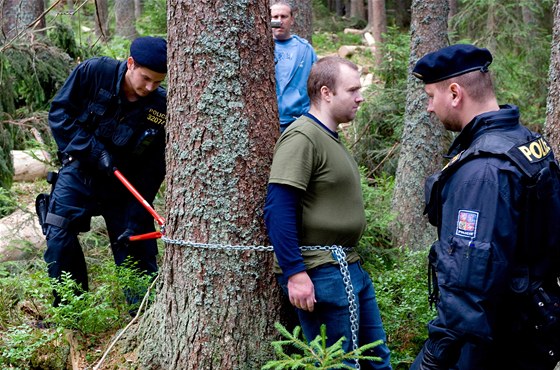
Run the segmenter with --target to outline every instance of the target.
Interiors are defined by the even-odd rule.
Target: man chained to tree
[[[346,353],[351,352],[353,344],[360,346],[380,340],[382,343],[366,354],[378,357],[379,361],[369,360],[346,364],[364,369],[391,370],[390,355],[372,281],[366,271],[362,268],[359,255],[353,248],[357,246],[366,224],[359,169],[338,136],[337,125],[353,120],[362,101],[360,75],[357,65],[348,60],[336,57],[325,57],[314,64],[308,79],[308,92],[311,102],[311,109],[288,127],[280,137],[275,147],[264,213],[268,234],[274,246],[277,280],[295,308],[305,336],[310,341],[320,334],[320,326],[325,324],[327,332],[327,345],[332,345],[342,337],[347,338],[342,347]],[[331,248],[304,248],[308,246],[338,246],[348,248],[348,253],[339,259]],[[355,298],[356,307],[350,302],[349,295]]]

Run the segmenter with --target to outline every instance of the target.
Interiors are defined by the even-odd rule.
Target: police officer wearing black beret
[[[155,240],[129,242],[129,236],[154,231],[154,220],[150,215],[113,174],[114,167],[118,169],[149,203],[153,201],[165,175],[165,157],[166,91],[159,85],[164,81],[167,71],[166,40],[156,37],[139,37],[131,43],[129,58],[121,62],[104,56],[85,60],[74,69],[52,102],[48,118],[52,134],[58,146],[62,167],[52,191],[44,228],[48,246],[44,256],[50,278],[60,278],[63,272],[67,272],[87,291],[88,285],[86,262],[78,238],[79,233],[89,230],[92,216],[101,215],[105,220],[115,262],[119,266],[129,259],[144,275],[157,273],[157,248]],[[127,301],[132,304],[139,300],[139,295],[128,292]],[[60,298],[55,294],[54,306],[60,304]]]
[[[553,369],[560,358],[559,299],[557,250],[560,245],[560,233],[556,224],[560,218],[558,165],[546,140],[520,124],[520,115],[516,105],[498,105],[489,71],[492,56],[489,50],[471,45],[460,44],[446,47],[424,56],[415,65],[412,74],[424,82],[428,101],[427,112],[433,112],[448,130],[459,132],[448,152],[449,164],[426,181],[426,212],[431,224],[437,227],[438,239],[430,249],[430,302],[437,305],[437,317],[428,324],[429,336],[411,369],[435,370],[446,369],[474,370],[523,369],[530,370]]]

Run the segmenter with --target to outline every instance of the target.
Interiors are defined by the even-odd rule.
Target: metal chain
[[[315,250],[331,251],[334,257],[339,264],[347,296],[348,297],[352,340],[352,348],[355,352],[358,348],[358,339],[359,321],[357,311],[357,306],[355,298],[354,291],[348,266],[345,250],[351,250],[351,248],[346,248],[337,245],[329,246],[302,246],[299,248],[303,251]],[[216,250],[220,249],[224,250],[247,251],[245,250],[266,251],[274,251],[273,246],[262,246],[227,245],[204,243],[198,243],[177,239],[172,239],[163,235],[161,238],[164,243],[203,249],[212,250]],[[356,369],[360,369],[359,359],[356,359]]]
[[[357,313],[357,306],[355,298],[354,291],[348,266],[346,259],[346,254],[341,246],[333,246],[332,252],[334,256],[339,263],[341,273],[343,277],[343,282],[344,282],[349,304],[350,320],[352,336],[352,347],[355,352],[358,348],[358,339],[359,321]],[[360,366],[358,358],[355,359],[356,365],[356,369],[360,369]]]

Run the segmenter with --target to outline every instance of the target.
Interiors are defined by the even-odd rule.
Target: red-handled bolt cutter
[[[163,236],[165,220],[158,214],[155,210],[141,195],[134,187],[124,176],[117,168],[113,168],[114,174],[122,183],[132,194],[143,206],[154,218],[160,226],[161,231],[157,231],[138,235],[130,236],[129,239],[131,241],[135,241],[151,239],[160,238]]]

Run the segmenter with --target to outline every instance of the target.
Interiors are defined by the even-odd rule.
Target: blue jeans
[[[348,299],[339,266],[335,265],[323,265],[307,271],[314,285],[316,302],[313,312],[304,311],[296,308],[300,323],[306,338],[310,341],[320,334],[320,328],[322,324],[326,324],[327,336],[327,345],[330,346],[343,336],[347,339],[343,344],[344,351],[349,353],[352,349],[352,335]],[[373,342],[380,339],[385,342],[381,345],[377,346],[367,355],[379,356],[383,362],[369,361],[360,361],[361,369],[369,369],[384,370],[391,369],[390,360],[390,353],[386,343],[386,335],[383,328],[379,310],[376,300],[374,288],[370,277],[362,268],[359,262],[348,265],[358,310],[359,328],[358,338],[360,346]],[[288,279],[283,275],[279,274],[277,278],[284,292],[288,294],[287,285]],[[351,366],[356,363],[347,363]]]

